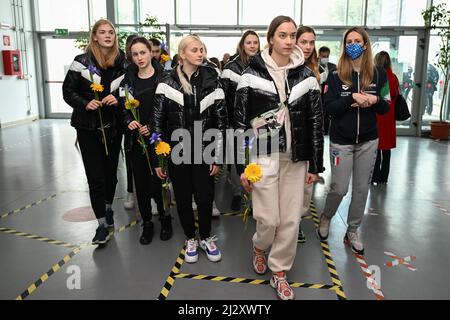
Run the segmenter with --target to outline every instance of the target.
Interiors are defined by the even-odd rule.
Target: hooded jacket
[[[268,49],[257,55],[251,60],[249,66],[244,72],[239,82],[236,94],[234,121],[234,126],[236,130],[244,131],[251,128],[250,121],[256,117],[270,110],[277,109],[282,101],[287,105],[287,115],[288,119],[279,135],[279,151],[286,152],[288,148],[292,152],[291,157],[292,162],[309,161],[309,173],[319,173],[323,171],[323,118],[320,97],[320,87],[312,71],[303,64],[304,59],[300,49],[296,46],[292,55],[290,63],[286,66],[281,68],[269,61]],[[238,165],[238,172],[242,173],[244,169],[242,165]],[[241,156],[245,151],[242,147],[238,152]],[[286,131],[290,132],[290,138],[286,137]],[[269,62],[267,66],[263,57]],[[290,127],[286,130],[286,124]],[[270,145],[270,137],[267,144]],[[271,153],[270,148],[267,153]]]
[[[207,63],[206,65],[200,65],[196,73],[191,76],[191,83],[194,82],[193,87],[194,95],[185,94],[181,85],[176,68],[163,78],[159,84],[156,91],[154,103],[154,115],[151,119],[151,126],[154,132],[162,134],[162,139],[170,144],[172,148],[179,142],[170,140],[173,132],[178,129],[186,129],[193,133],[193,121],[201,121],[202,135],[206,130],[215,128],[220,130],[222,135],[217,142],[217,149],[221,153],[216,155],[215,163],[222,162],[220,158],[223,154],[223,144],[228,124],[224,93],[222,89],[217,71]],[[202,140],[202,151],[210,143]],[[193,145],[193,139],[199,139],[191,133],[191,145]]]
[[[389,85],[385,71],[381,68],[376,67],[373,80],[369,88],[365,92],[379,97],[379,102],[367,108],[352,107],[351,105],[355,102],[351,94],[359,92],[359,85],[354,85],[350,87],[344,84],[340,79],[337,70],[330,73],[327,80],[327,85],[325,91],[324,103],[327,114],[331,115],[330,140],[334,143],[345,145],[352,145],[378,139],[377,120],[376,115],[388,113],[389,107],[390,96],[389,89]],[[360,82],[360,74],[354,71],[352,74],[352,83],[357,84]]]
[[[99,94],[100,101],[109,94],[117,95],[117,90],[125,75],[126,69],[129,63],[125,58],[124,54],[121,50],[115,62],[115,67],[105,70],[100,69],[93,55],[89,52],[76,56],[67,73],[63,85],[63,97],[65,102],[73,108],[71,120],[71,125],[77,129],[94,131],[99,127],[98,112],[88,111],[85,108],[88,103],[95,98],[93,92],[90,87],[92,83],[90,77],[88,66],[94,66],[100,71],[100,75],[94,74],[94,82],[104,84],[106,80],[102,73],[108,74],[107,86],[104,86],[104,91]],[[116,134],[120,127],[120,109],[116,106],[102,106],[101,111],[105,117]]]

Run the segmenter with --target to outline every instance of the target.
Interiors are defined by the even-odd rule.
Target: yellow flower
[[[130,99],[125,102],[125,107],[127,110],[134,109],[138,108],[140,104],[138,100],[134,99]]]
[[[252,183],[255,183],[261,180],[262,176],[263,176],[262,169],[258,164],[254,163],[250,163],[245,169],[244,173],[246,178]]]
[[[165,142],[159,142],[155,149],[156,153],[158,156],[161,155],[168,156],[170,154],[171,150],[170,145]]]
[[[167,55],[166,54],[162,54],[160,57],[161,62],[164,63],[170,60],[170,57]]]
[[[92,83],[90,87],[91,87],[92,91],[97,92],[102,92],[104,89],[103,85],[95,83]]]

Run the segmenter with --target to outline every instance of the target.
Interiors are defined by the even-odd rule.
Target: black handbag
[[[411,116],[410,112],[409,111],[408,106],[404,98],[401,94],[399,94],[396,101],[395,106],[395,120],[398,121],[404,121],[410,118]]]

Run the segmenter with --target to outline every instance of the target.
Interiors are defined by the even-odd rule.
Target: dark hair
[[[376,54],[374,59],[375,61],[375,65],[384,69],[390,69],[392,65],[391,60],[389,55],[386,51],[382,51]]]
[[[210,60],[210,61],[216,65],[218,69],[221,69],[221,64],[218,58],[214,57],[212,57],[208,59]]]
[[[246,31],[245,31],[240,40],[237,47],[237,53],[239,54],[240,60],[245,64],[243,65],[248,65],[249,63],[249,56],[245,53],[244,46],[245,39],[250,35],[253,35],[257,37],[258,39],[259,48],[258,49],[258,54],[261,49],[260,48],[260,39],[258,34],[253,30],[248,30]]]
[[[131,50],[131,44],[133,40],[139,37],[139,35],[135,34],[131,34],[133,35],[129,35],[126,40],[125,50],[126,52],[126,56],[127,60],[132,61]]]
[[[318,57],[317,52],[315,46],[314,49],[310,57],[307,59],[305,61],[306,66],[310,68],[313,72],[317,80],[320,82],[320,73],[318,61]],[[298,40],[302,34],[307,33],[312,33],[316,38],[316,34],[313,28],[306,26],[300,26],[297,30],[296,38],[296,42],[297,44]]]
[[[295,28],[297,28],[297,25],[293,19],[287,16],[280,15],[280,16],[275,17],[271,22],[268,28],[267,35],[267,42],[269,46],[269,52],[270,54],[272,50],[272,46],[269,41],[273,38],[278,27],[282,24],[286,22],[290,22],[294,24]]]
[[[321,46],[323,47],[320,47],[318,51],[320,56],[320,53],[322,53],[326,52],[331,53],[331,52],[330,48],[326,46]]]
[[[161,46],[161,41],[155,38],[152,38],[148,40],[153,44],[151,45],[157,46]]]
[[[179,59],[179,55],[177,54],[175,54],[172,59],[171,66],[173,68],[175,68],[177,66]]]
[[[139,36],[138,36],[131,41],[130,46],[130,56],[131,54],[131,49],[135,44],[140,43],[144,44],[149,50],[151,53],[151,45],[149,41],[145,37]]]

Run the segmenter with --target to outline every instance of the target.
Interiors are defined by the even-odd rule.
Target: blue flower
[[[89,65],[88,68],[88,69],[91,74],[95,74],[99,75],[100,73],[98,69],[93,65]]]
[[[153,144],[159,141],[161,141],[161,133],[153,133],[150,139],[150,144]]]
[[[245,147],[251,149],[252,149],[253,145],[253,144],[255,137],[253,137],[250,139],[247,138],[245,141]]]

